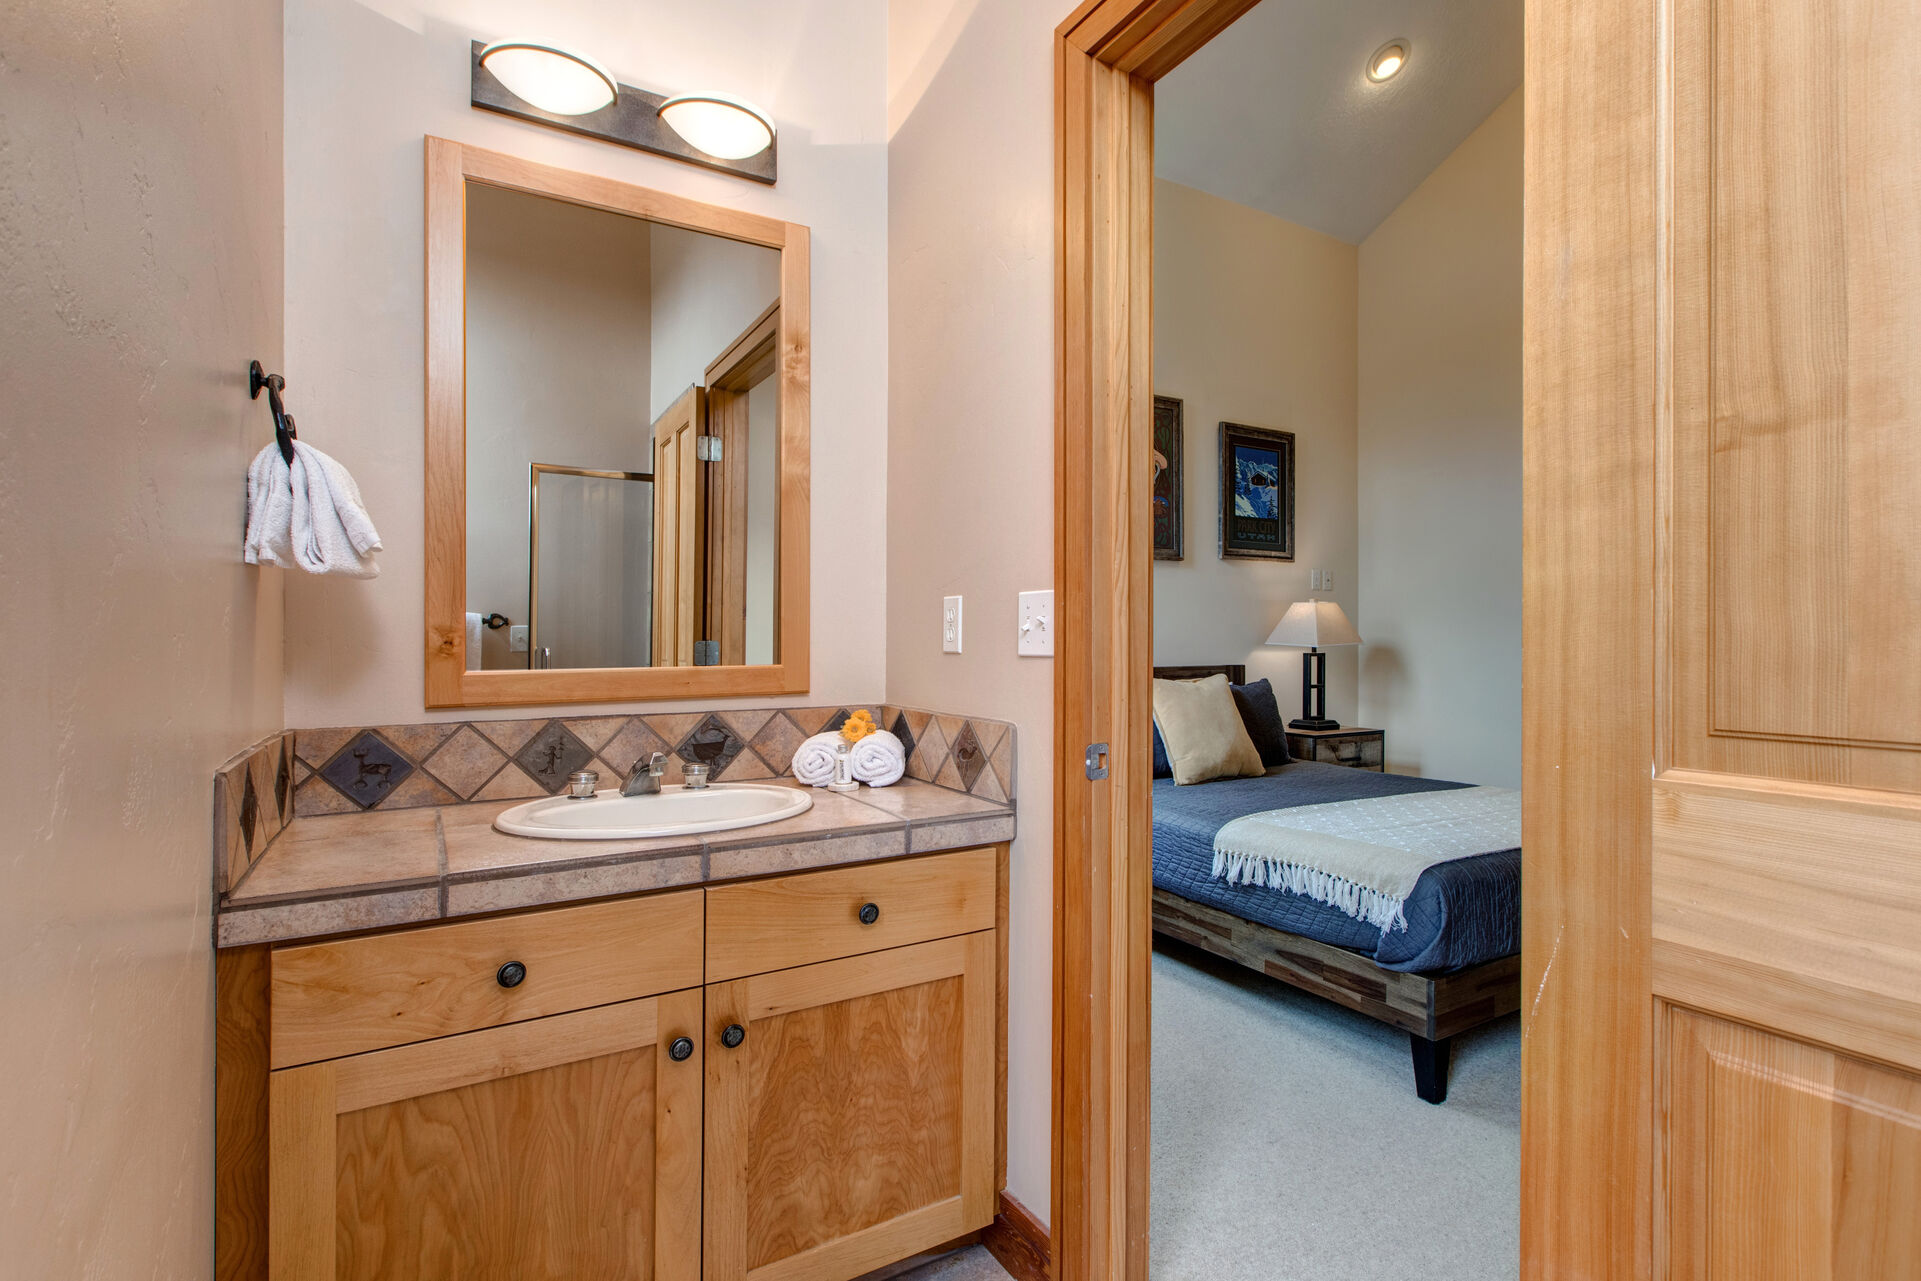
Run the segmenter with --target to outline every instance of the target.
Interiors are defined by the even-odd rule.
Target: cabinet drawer
[[[1343,739],[1320,739],[1315,745],[1315,759],[1320,762],[1367,769],[1380,770],[1383,765],[1383,741],[1379,738],[1361,738]]]
[[[275,1069],[701,985],[702,891],[689,891],[436,926],[389,934],[276,949],[271,962],[271,1064]],[[507,987],[500,971],[518,961],[525,977]]]
[[[706,979],[710,983],[995,927],[996,913],[996,851],[990,847],[902,861],[842,868],[707,889]],[[864,924],[861,909],[872,905],[875,919]]]

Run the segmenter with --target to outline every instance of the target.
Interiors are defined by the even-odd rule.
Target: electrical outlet
[[[958,595],[944,597],[943,606],[942,641],[944,653],[958,654],[962,652],[962,597]]]
[[[509,640],[510,652],[519,653],[527,651],[529,646],[529,625],[510,625],[509,630]]]
[[[1053,626],[1054,594],[1051,590],[1020,592],[1019,597],[1019,625],[1017,653],[1024,656],[1052,656],[1054,652]]]

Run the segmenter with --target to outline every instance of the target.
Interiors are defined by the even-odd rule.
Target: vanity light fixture
[[[1367,79],[1375,83],[1382,83],[1394,77],[1405,67],[1409,54],[1407,42],[1403,39],[1397,39],[1388,42],[1379,48],[1368,60],[1366,71]]]
[[[547,45],[517,41],[499,41],[482,48],[478,62],[518,97],[554,115],[577,116],[598,111],[618,101],[618,87],[612,77],[589,59],[575,53]]]
[[[758,154],[773,144],[776,135],[773,123],[762,111],[743,100],[719,94],[687,94],[668,98],[658,109],[659,117],[685,140],[707,154],[725,159],[738,160]]]
[[[667,96],[619,83],[586,57],[537,42],[506,40],[489,44],[476,40],[471,45],[471,106],[773,185],[777,178],[776,126],[764,112],[738,99],[712,92]]]

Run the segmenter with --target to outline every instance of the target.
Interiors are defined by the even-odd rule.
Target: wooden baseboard
[[[982,1243],[1015,1281],[1049,1281],[1052,1268],[1051,1240],[1047,1230],[1026,1208],[1003,1191],[999,1196],[999,1211],[994,1221],[982,1233]]]

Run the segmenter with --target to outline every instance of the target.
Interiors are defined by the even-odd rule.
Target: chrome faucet
[[[665,754],[657,751],[647,758],[636,762],[621,785],[620,792],[622,796],[630,797],[640,795],[658,794],[661,789],[666,762]]]

